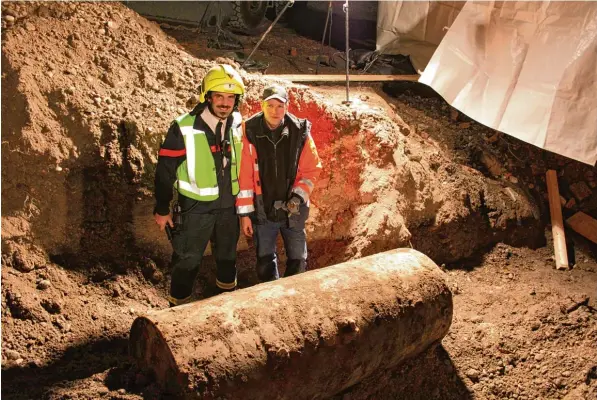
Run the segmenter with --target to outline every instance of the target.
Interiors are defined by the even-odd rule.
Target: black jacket
[[[286,201],[290,198],[293,185],[297,174],[299,160],[310,129],[310,123],[305,119],[298,118],[292,114],[286,113],[281,132],[273,132],[267,127],[262,111],[247,120],[245,124],[245,132],[247,139],[256,148],[259,168],[259,174],[263,195],[263,204],[256,204],[256,213],[259,220],[259,214],[265,213],[265,217],[271,221],[278,222],[287,220],[287,213],[282,210],[275,210],[273,206],[276,200]],[[258,209],[263,206],[263,210]]]

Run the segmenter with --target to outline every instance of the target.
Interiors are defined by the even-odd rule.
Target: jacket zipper
[[[277,158],[277,144],[278,144],[288,135],[281,134],[281,135],[280,139],[276,142],[272,141],[269,136],[265,135],[260,136],[256,136],[256,138],[265,138],[273,144],[274,148],[274,157],[275,169],[275,173],[276,181],[278,177]]]

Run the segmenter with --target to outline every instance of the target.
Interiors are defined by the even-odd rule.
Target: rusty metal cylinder
[[[325,398],[341,392],[376,371],[394,366],[422,352],[445,336],[451,324],[453,308],[451,293],[445,281],[444,273],[425,255],[412,249],[398,249],[267,283],[139,317],[133,323],[130,334],[130,350],[142,368],[151,369],[164,389],[180,397],[190,398],[263,399],[304,399]]]

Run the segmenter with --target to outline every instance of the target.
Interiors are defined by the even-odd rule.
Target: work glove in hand
[[[299,207],[300,209],[301,199],[297,196],[293,196],[286,202],[286,207],[288,211],[289,216],[294,215],[298,215],[300,212]]]

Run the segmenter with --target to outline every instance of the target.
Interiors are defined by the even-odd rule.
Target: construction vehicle
[[[161,22],[168,22],[198,26],[202,28],[216,27],[228,29],[236,33],[254,35],[262,33],[269,26],[267,15],[275,15],[276,11],[280,9],[280,3],[287,3],[275,1],[219,1],[215,2],[197,1],[167,1],[163,2],[147,1],[125,1],[126,5],[147,18]]]
[[[202,28],[217,27],[225,28],[235,33],[254,35],[263,33],[270,23],[281,11],[288,1],[284,0],[271,1],[220,1],[216,2],[198,1],[167,1],[163,2],[147,1],[125,1],[126,5],[149,19],[161,22],[194,25]],[[303,35],[319,39],[323,30],[327,12],[328,2],[314,1],[299,1],[294,4],[292,11],[287,11],[285,16],[290,24],[295,30]],[[351,6],[354,10],[351,27],[355,34],[355,42],[375,42],[375,34],[377,14],[377,1],[351,1]],[[343,1],[332,2],[333,18],[337,23],[333,26],[331,39],[336,48],[343,48],[344,22],[344,14],[342,8]],[[304,23],[307,18],[311,23]]]

